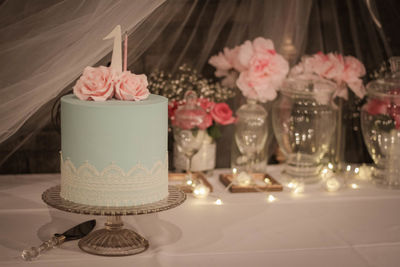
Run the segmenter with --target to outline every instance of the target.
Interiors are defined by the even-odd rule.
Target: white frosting
[[[164,178],[168,176],[168,155],[166,154],[164,161],[156,161],[150,170],[140,163],[135,165],[127,172],[113,162],[100,171],[88,161],[76,168],[70,159],[64,160],[61,154],[61,197],[72,202],[96,206],[127,206],[140,205],[155,202],[163,199],[168,196],[168,180]]]

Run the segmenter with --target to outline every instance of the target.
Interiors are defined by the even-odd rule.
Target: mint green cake
[[[147,99],[140,101],[123,101],[114,99],[102,102],[88,101],[82,101],[72,94],[61,97],[61,133],[62,139],[61,150],[61,197],[72,202],[88,205],[117,207],[147,204],[159,201],[168,196],[168,174],[167,133],[168,125],[167,110],[168,100],[162,96],[150,95]]]

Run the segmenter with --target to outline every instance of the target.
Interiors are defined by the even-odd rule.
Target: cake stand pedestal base
[[[146,214],[158,212],[170,209],[179,205],[185,201],[186,197],[185,193],[176,187],[170,185],[168,188],[169,194],[167,198],[157,202],[143,205],[123,207],[105,207],[84,205],[75,203],[61,198],[60,193],[60,186],[51,187],[43,193],[42,198],[44,202],[53,207],[63,211],[89,215],[107,216],[107,220],[105,224],[105,228],[98,230],[92,232],[80,240],[78,244],[81,249],[87,253],[106,256],[123,256],[137,254],[146,250],[149,246],[149,242],[135,231],[123,228],[122,216]]]
[[[92,232],[79,241],[78,245],[82,250],[91,254],[110,256],[120,256],[137,254],[146,250],[149,246],[149,242],[142,236],[132,230],[126,229],[123,228],[123,224],[121,216],[107,216],[107,221],[105,224],[105,228]]]

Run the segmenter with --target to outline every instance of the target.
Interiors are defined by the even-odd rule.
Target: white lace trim
[[[145,204],[155,202],[167,197],[168,193],[168,156],[167,153],[164,160],[155,162],[152,168],[148,169],[143,164],[139,163],[134,166],[127,172],[113,162],[100,171],[94,166],[87,161],[77,168],[74,165],[70,159],[64,160],[61,153],[61,196],[66,199],[78,203],[99,206],[128,206]]]

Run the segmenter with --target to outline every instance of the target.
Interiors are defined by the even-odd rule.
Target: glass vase
[[[367,86],[367,103],[362,107],[361,114],[361,126],[364,139],[369,152],[375,164],[372,170],[372,178],[374,183],[396,189],[400,189],[400,57],[390,59],[391,63],[392,74],[384,78],[370,82]]]
[[[245,104],[240,107],[236,112],[237,118],[235,125],[234,135],[231,154],[231,167],[237,168],[238,171],[255,172],[265,172],[266,164],[266,154],[265,148],[268,135],[268,113],[262,105],[258,104],[256,100],[252,99],[247,99]]]
[[[206,135],[198,152],[193,156],[191,170],[195,172],[208,171],[215,169],[216,165],[216,144],[214,140],[208,135]],[[179,151],[178,147],[175,143],[174,145],[173,162],[175,169],[180,171],[185,170],[186,166],[186,158],[184,154]]]
[[[335,130],[336,118],[336,112],[331,101],[335,86],[333,83],[321,79],[317,80],[289,79],[284,82],[277,100],[273,105],[272,110],[272,123],[275,136],[280,147],[286,158],[286,162],[284,172],[291,177],[302,179],[305,183],[318,181],[321,168],[321,160],[329,148],[332,136]]]

